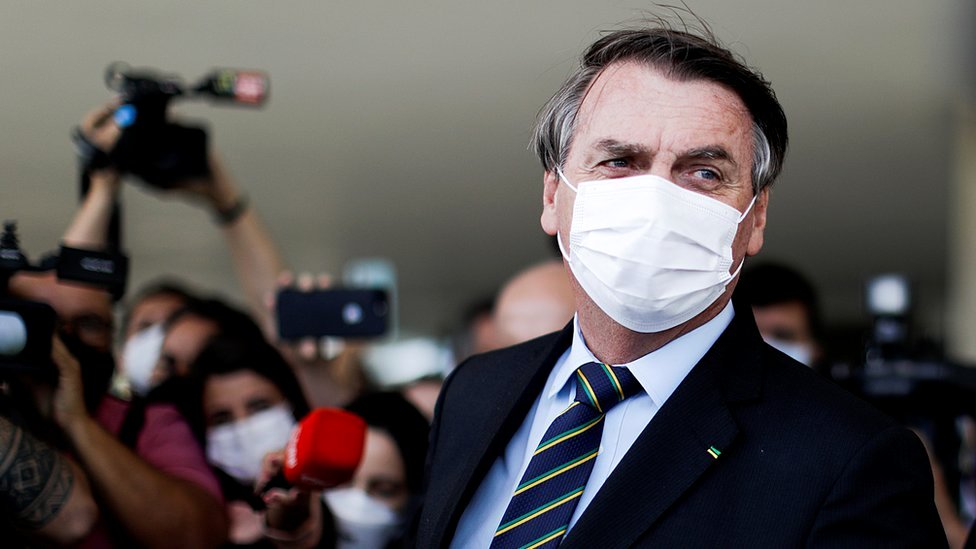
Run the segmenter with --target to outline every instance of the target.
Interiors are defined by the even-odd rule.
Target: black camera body
[[[0,380],[10,373],[23,373],[42,378],[56,378],[57,372],[51,360],[51,351],[52,339],[56,325],[56,313],[51,306],[40,302],[8,298],[0,298]]]
[[[185,95],[184,86],[177,78],[146,70],[134,71],[120,63],[108,66],[105,84],[119,92],[123,104],[115,112],[115,121],[124,129],[113,150],[108,153],[108,162],[122,171],[134,174],[150,185],[162,188],[171,188],[183,180],[206,177],[210,174],[207,159],[207,133],[203,128],[179,125],[167,121],[167,109],[172,99]]]
[[[167,110],[171,101],[178,98],[204,97],[228,103],[256,106],[263,104],[268,94],[268,77],[264,72],[218,69],[207,75],[195,86],[187,86],[180,78],[150,69],[134,69],[123,63],[117,62],[108,66],[105,77],[106,85],[120,95],[122,105],[114,112],[115,121],[123,131],[113,150],[100,154],[80,133],[75,136],[87,168],[111,165],[124,172],[132,173],[150,185],[160,188],[173,188],[188,180],[207,177],[211,174],[207,157],[208,137],[206,128],[172,123],[168,120]]]

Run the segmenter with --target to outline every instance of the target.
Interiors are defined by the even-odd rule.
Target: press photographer
[[[43,271],[18,271],[10,276],[10,292],[16,297],[48,303],[58,314],[57,331],[79,361],[58,360],[59,384],[48,386],[40,401],[50,401],[50,418],[91,483],[102,521],[85,541],[84,546],[164,546],[211,547],[221,545],[227,534],[219,486],[186,422],[173,406],[162,404],[147,405],[140,428],[129,446],[117,437],[130,405],[106,393],[113,369],[111,296],[104,287],[59,279],[57,271]],[[110,223],[120,189],[119,171],[108,165],[88,170],[89,187],[62,240],[64,246],[83,250],[110,251]],[[119,129],[103,123],[108,112],[103,110],[87,115],[80,129],[92,143],[104,142],[107,134]]]
[[[86,203],[93,203],[87,225],[94,233],[74,232],[75,242],[96,250],[101,245],[113,246],[112,235],[121,232],[112,227],[121,187],[116,186],[111,193],[99,194],[99,175],[123,173],[136,176],[148,190],[188,199],[209,209],[226,238],[240,280],[254,312],[266,327],[271,313],[264,303],[264,296],[275,288],[275,279],[282,266],[277,250],[242,193],[208,147],[173,146],[173,134],[204,136],[195,143],[207,143],[203,129],[186,130],[165,115],[165,105],[178,95],[166,79],[144,72],[128,72],[122,77],[122,98],[88,113],[78,134],[84,167],[90,175]],[[213,330],[200,328],[199,306],[210,302],[185,293],[175,292],[140,294],[124,317],[127,343],[122,354],[126,370],[135,369],[137,359],[141,365],[167,370],[177,356],[188,366],[217,332],[229,337],[240,332],[215,319]],[[254,489],[248,482],[234,482],[220,474],[221,497],[225,500],[231,543],[245,541],[267,545],[302,545],[309,540],[303,525],[319,523],[316,519],[308,522],[310,508],[323,518],[328,515],[304,499],[274,505],[266,521],[263,514],[247,514],[251,520],[241,520],[243,510],[234,504]],[[124,444],[141,417],[147,427],[153,407],[164,401],[176,403],[191,421],[191,432],[200,437],[188,447],[199,448],[205,443],[211,451],[209,438],[196,420],[199,414],[184,408],[190,390],[177,379],[155,388],[153,382],[136,391],[120,422],[119,437]],[[245,340],[256,344],[264,339],[258,327],[243,313],[235,310],[232,316],[242,321],[229,324],[247,326]],[[160,336],[154,344],[155,359],[145,359],[144,335],[155,330]],[[280,360],[264,364],[281,375],[292,373],[288,365]],[[209,458],[210,464],[221,470],[223,460]],[[266,437],[252,437],[251,443],[268,444]],[[177,330],[193,319],[194,330]],[[302,392],[296,381],[290,394]],[[173,373],[184,375],[190,372],[175,369]],[[332,536],[321,536],[320,541],[327,542]],[[273,534],[264,535],[263,525]],[[239,454],[231,447],[232,459]],[[262,349],[274,349],[264,342]],[[134,149],[139,154],[127,156]]]
[[[19,377],[51,372],[55,367],[69,369],[74,359],[57,339],[53,339],[54,311],[44,304],[10,299],[6,296],[5,279],[0,272],[0,383],[3,389],[0,395],[0,512],[0,531],[6,543],[75,544],[88,535],[98,516],[98,511],[87,476],[70,457],[39,438],[26,427],[21,413],[13,406],[11,388],[19,383]]]
[[[215,153],[207,129],[197,123],[189,124],[167,115],[167,106],[174,101],[203,98],[235,105],[258,106],[267,98],[268,78],[260,71],[216,70],[192,87],[173,77],[155,71],[116,64],[109,67],[106,82],[121,95],[118,99],[90,113],[82,126],[89,129],[74,136],[84,165],[92,168],[110,164],[130,175],[152,194],[178,198],[207,210],[224,238],[240,286],[247,301],[249,315],[254,318],[269,341],[279,343],[275,310],[267,304],[281,286],[292,285],[279,251],[253,205]],[[177,321],[172,315],[195,300],[182,282],[167,281],[139,292],[127,304],[123,315],[126,346],[144,350],[144,342],[158,340],[165,321],[163,349],[157,352],[168,362],[187,365],[219,328],[220,321],[186,330],[187,315]],[[278,345],[308,393],[309,399],[316,407],[346,404],[363,389],[362,376],[350,358],[356,350],[335,354],[315,348],[309,353],[299,345]],[[123,369],[138,392],[152,385],[149,380],[160,376],[148,371],[155,362],[138,351],[138,367]],[[190,333],[188,338],[177,337],[177,332]],[[109,235],[113,234],[113,221],[109,221]]]

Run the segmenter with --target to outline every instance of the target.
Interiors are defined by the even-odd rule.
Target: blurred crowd
[[[134,291],[115,304],[110,288],[62,279],[55,270],[33,268],[5,274],[3,297],[47,303],[58,315],[52,353],[57,380],[17,373],[3,375],[4,413],[0,418],[0,469],[5,546],[38,545],[205,547],[209,546],[382,547],[401,544],[410,517],[419,504],[430,417],[448,358],[439,354],[443,346],[426,339],[370,345],[361,341],[283,341],[278,338],[274,297],[283,287],[309,290],[328,285],[327,277],[292,276],[249,200],[214,153],[207,152],[204,174],[176,180],[164,191],[208,211],[225,240],[247,308],[193,290],[192,273],[178,279],[169,275]],[[324,490],[290,486],[264,487],[285,467],[283,449],[298,422],[318,407],[342,407],[362,418],[367,426],[362,457],[349,482]],[[59,244],[79,250],[111,250],[114,213],[128,175],[110,160],[86,164],[87,190]],[[80,123],[80,137],[99,154],[114,150],[122,134],[117,101],[89,112]],[[403,367],[383,367],[398,360]]]

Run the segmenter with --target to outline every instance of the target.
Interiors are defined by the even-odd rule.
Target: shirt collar
[[[657,406],[662,405],[691,370],[712,346],[722,333],[727,328],[734,316],[734,308],[730,300],[720,313],[701,326],[679,337],[660,348],[627,364],[613,365],[627,367]],[[599,362],[588,348],[579,328],[578,317],[574,316],[573,340],[567,358],[560,365],[546,398],[553,398],[567,383],[579,367],[589,362]]]

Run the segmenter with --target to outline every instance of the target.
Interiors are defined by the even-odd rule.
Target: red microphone
[[[362,418],[345,410],[334,408],[317,408],[300,421],[293,431],[285,449],[285,460],[282,470],[265,485],[264,492],[273,487],[293,486],[306,490],[319,490],[339,485],[351,480],[362,458],[365,442],[367,425]]]

